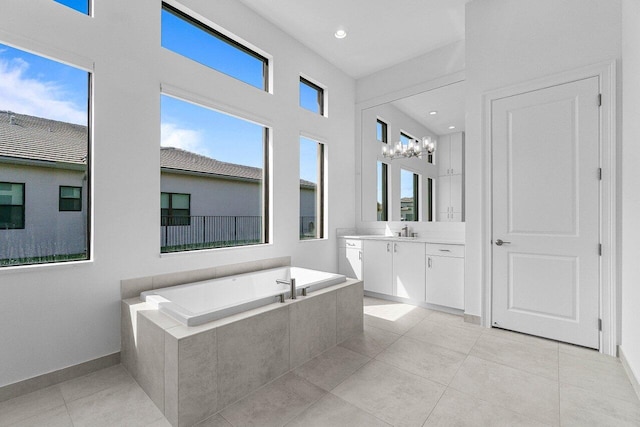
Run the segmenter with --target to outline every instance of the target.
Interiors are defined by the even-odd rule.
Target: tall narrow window
[[[90,14],[90,0],[53,0],[78,11],[84,14]]]
[[[268,242],[268,187],[267,156],[268,130],[263,126],[162,94],[161,101],[161,145],[160,149],[161,175],[161,253],[258,244]]]
[[[388,128],[387,123],[386,123],[379,119],[377,119],[377,140],[381,142],[386,143],[388,142]]]
[[[24,197],[25,183],[14,183],[0,182],[0,230],[19,229],[25,229],[25,210]]]
[[[387,188],[388,184],[388,164],[378,161],[377,164],[377,221],[388,221],[388,192]]]
[[[300,141],[300,231],[300,240],[319,239],[324,237],[324,206],[325,202],[324,191],[324,144],[318,142],[301,136]]]
[[[60,186],[59,189],[59,211],[82,211],[82,187]]]
[[[0,266],[11,266],[89,259],[89,227],[90,171],[89,116],[90,74],[86,71],[8,46],[0,44],[0,81],[7,83],[0,93],[0,233]],[[77,211],[73,215],[66,211]]]
[[[419,175],[407,170],[401,169],[401,218],[402,221],[419,221],[419,181],[420,177]]]
[[[427,185],[427,199],[425,205],[426,220],[430,222],[434,221],[433,214],[434,216],[434,206],[433,202],[434,198],[433,189],[433,179],[428,177],[426,181]]]
[[[401,144],[407,146],[413,139],[412,137],[402,132],[401,131],[400,140]]]
[[[260,89],[268,92],[268,59],[260,54],[212,28],[170,5],[163,3],[162,8],[161,35],[161,43],[163,47],[202,64]]]
[[[325,115],[324,106],[324,89],[317,85],[302,77],[300,77],[299,93],[300,101],[300,106],[304,108],[320,115]]]

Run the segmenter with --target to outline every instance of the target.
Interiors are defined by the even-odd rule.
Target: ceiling
[[[392,102],[391,104],[426,127],[437,135],[442,135],[465,130],[465,82],[459,82],[453,84],[418,94]],[[437,111],[437,115],[429,115],[430,111]],[[450,126],[455,126],[455,129],[449,129]]]
[[[350,76],[357,79],[451,43],[464,39],[464,6],[469,0],[279,0],[240,0],[240,1],[323,57]],[[333,35],[338,28],[347,30],[347,37],[339,40]]]

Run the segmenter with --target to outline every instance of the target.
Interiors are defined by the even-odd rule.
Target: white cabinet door
[[[438,176],[444,176],[449,175],[451,165],[450,152],[450,135],[444,135],[439,137],[436,152],[436,163],[438,167]]]
[[[432,304],[459,309],[464,309],[464,258],[447,257],[437,256],[427,256],[426,281],[426,302]]]
[[[366,261],[364,264],[364,275],[363,277],[365,290],[389,295],[393,295],[392,276],[392,255],[391,248],[394,243],[382,241],[368,240],[363,242],[364,256],[366,256]]]
[[[451,208],[450,213],[462,213],[462,175],[450,175],[450,206]]]
[[[345,275],[350,278],[355,278],[362,281],[363,275],[363,254],[361,249],[357,248],[339,248],[339,273]]]
[[[425,244],[414,242],[393,242],[393,273],[394,295],[420,301],[425,301]]]
[[[452,176],[439,176],[437,180],[436,204],[436,208],[440,215],[444,214],[444,218],[438,218],[438,220],[443,221],[448,221],[448,215],[446,215],[450,212],[451,180]]]
[[[454,175],[463,173],[463,135],[465,135],[461,132],[450,135],[449,154],[450,163],[449,166],[450,170],[450,174]]]

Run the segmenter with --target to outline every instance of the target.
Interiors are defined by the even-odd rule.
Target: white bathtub
[[[148,291],[141,293],[141,299],[155,306],[162,312],[174,318],[187,326],[194,326],[254,308],[276,302],[283,293],[286,298],[290,298],[290,286],[276,283],[277,279],[288,280],[295,277],[297,290],[307,288],[309,292],[344,282],[347,278],[343,275],[296,267],[282,267],[265,270]]]

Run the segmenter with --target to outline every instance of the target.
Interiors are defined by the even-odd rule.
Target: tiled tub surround
[[[173,426],[191,426],[239,400],[261,386],[310,360],[326,350],[363,330],[363,285],[361,281],[349,280],[282,303],[274,303],[194,327],[188,327],[159,312],[138,298],[122,300],[122,363],[146,392]]]

